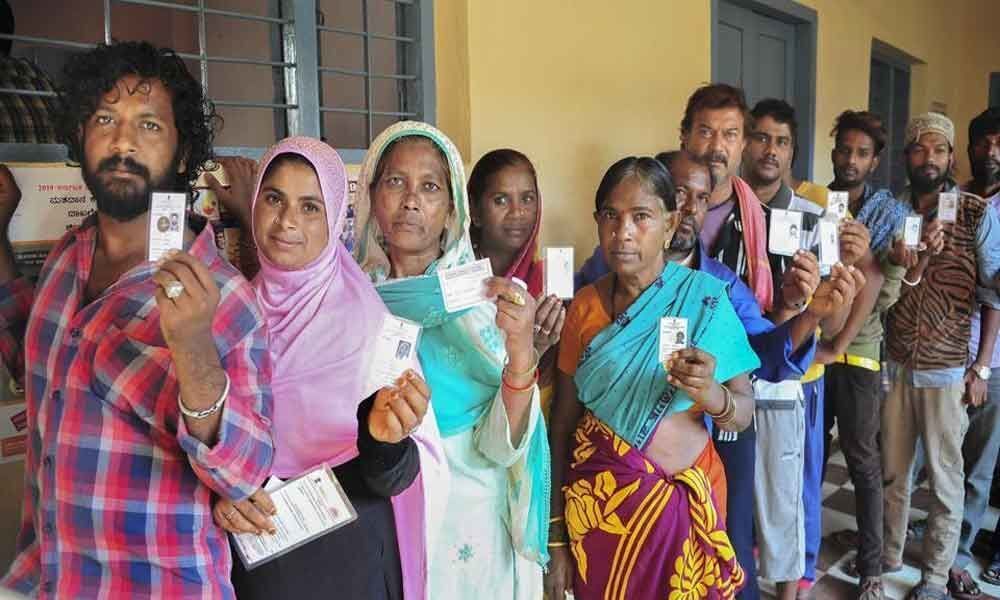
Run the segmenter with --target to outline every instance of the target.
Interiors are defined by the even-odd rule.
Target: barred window
[[[16,19],[13,34],[0,33],[0,40],[12,40],[11,56],[29,61],[55,82],[68,56],[106,40],[144,40],[176,50],[216,105],[225,123],[215,139],[218,152],[255,155],[279,138],[296,134],[321,137],[340,150],[348,162],[358,162],[374,136],[393,121],[410,118],[433,121],[433,24],[431,0],[71,0],[8,0]],[[14,143],[0,143],[0,160],[61,160],[66,150],[24,139]],[[0,101],[16,96],[21,100],[43,98],[53,93],[37,86],[0,83]]]

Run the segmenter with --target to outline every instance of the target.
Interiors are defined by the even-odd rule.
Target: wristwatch
[[[985,381],[990,379],[992,372],[991,367],[983,365],[979,366],[973,364],[970,368],[979,378]]]

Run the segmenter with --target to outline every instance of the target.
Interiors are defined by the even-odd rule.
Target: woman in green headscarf
[[[418,352],[431,393],[431,406],[437,416],[452,477],[447,506],[438,508],[442,529],[429,548],[430,598],[500,598],[522,600],[538,598],[542,583],[542,568],[548,560],[547,544],[550,474],[548,445],[539,406],[537,382],[537,355],[533,347],[535,301],[521,284],[498,276],[487,280],[485,288],[490,301],[460,312],[446,312],[437,273],[476,260],[469,236],[469,216],[462,159],[452,142],[438,130],[424,123],[404,122],[389,127],[374,141],[361,168],[356,206],[358,237],[355,255],[391,312],[423,325]]]

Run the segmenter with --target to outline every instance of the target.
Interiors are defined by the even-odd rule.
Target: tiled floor
[[[856,530],[854,512],[854,493],[842,452],[835,451],[830,460],[823,488],[823,544],[821,548],[817,573],[817,582],[813,589],[815,600],[854,600],[858,595],[858,580],[847,575],[844,570],[846,565],[854,556],[855,549],[842,547],[831,537],[833,533],[845,529]],[[903,570],[883,577],[887,597],[896,600],[902,600],[910,589],[920,581],[920,571],[918,565],[919,548],[918,544],[909,544],[905,553]],[[973,548],[983,555],[988,552],[989,538],[1000,514],[996,508],[989,507],[980,533]],[[911,520],[926,517],[929,493],[925,485],[915,491],[911,506]],[[1000,598],[1000,587],[988,585],[977,578],[987,562],[981,557],[969,565],[969,570],[983,591],[995,598]],[[774,584],[761,580],[762,598],[773,598]]]

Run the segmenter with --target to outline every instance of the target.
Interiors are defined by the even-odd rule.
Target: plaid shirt
[[[250,284],[218,256],[209,225],[198,236],[188,251],[208,266],[222,293],[212,332],[222,364],[231,380],[231,391],[223,409],[217,441],[211,448],[189,434],[177,406],[179,383],[160,329],[152,263],[145,262],[129,271],[88,305],[84,297],[96,241],[96,220],[92,217],[65,236],[49,256],[34,290],[24,278],[0,286],[0,350],[12,369],[18,365],[16,332],[27,318],[23,347],[29,429],[24,503],[17,557],[1,585],[51,598],[136,598],[153,596],[171,598],[232,598],[230,549],[224,532],[212,522],[213,493],[235,500],[248,497],[265,479],[272,461],[270,370],[265,328]]]
[[[0,93],[0,143],[56,143],[53,121],[57,111],[57,99],[53,96]],[[54,93],[53,86],[46,74],[33,63],[26,59],[0,56],[0,88]]]

